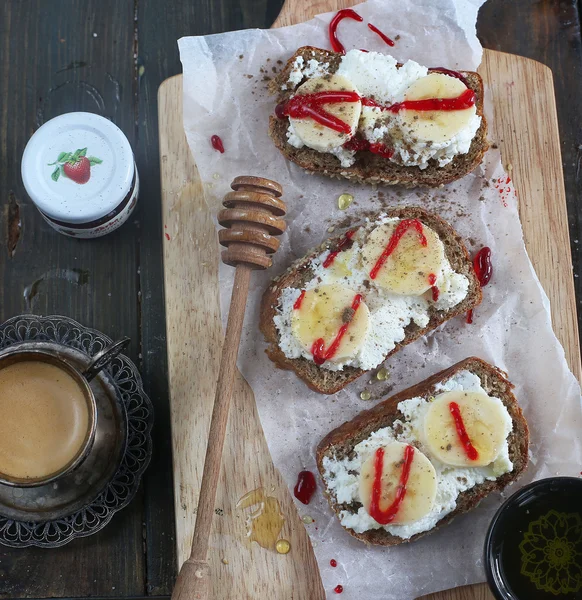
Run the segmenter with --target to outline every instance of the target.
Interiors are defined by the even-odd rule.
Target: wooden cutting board
[[[169,375],[172,417],[176,526],[179,565],[188,557],[192,535],[222,341],[218,294],[218,247],[215,229],[204,201],[202,186],[182,128],[182,76],[167,79],[158,89],[164,242],[164,265]],[[212,598],[270,598],[316,600],[325,598],[310,542],[285,484],[272,465],[255,406],[252,390],[239,374],[231,408],[209,558],[213,576]],[[551,302],[554,330],[564,346],[568,363],[579,381],[581,376],[580,353],[558,129],[552,75],[547,67],[526,58],[486,50],[480,71],[492,93],[495,115],[489,138],[500,147],[504,164],[510,169],[519,197],[519,207],[528,253]],[[237,502],[246,492],[263,487],[267,495],[278,499],[285,522],[280,536],[291,542],[292,552],[283,556],[247,540],[246,522],[250,509],[236,509]],[[321,0],[309,3],[287,1],[274,26],[298,23],[320,12],[335,10],[354,3],[337,0]],[[484,584],[430,595],[431,600],[487,600],[493,598]]]

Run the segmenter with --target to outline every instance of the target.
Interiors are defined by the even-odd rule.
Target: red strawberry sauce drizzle
[[[352,134],[351,126],[325,110],[324,105],[347,102],[356,102],[361,101],[364,106],[374,107],[386,111],[396,113],[402,110],[429,111],[439,110],[446,111],[462,110],[469,108],[475,104],[475,92],[469,88],[456,98],[432,98],[420,100],[408,100],[388,106],[380,104],[369,98],[361,97],[357,92],[349,91],[326,91],[294,96],[285,102],[278,104],[275,109],[276,116],[280,119],[287,117],[298,118],[310,118],[322,125],[340,133]],[[343,144],[346,149],[355,151],[368,150],[385,158],[392,158],[393,150],[380,143],[370,143],[366,140],[353,138]]]
[[[351,322],[347,322],[342,325],[333,341],[327,350],[325,348],[325,342],[323,338],[320,338],[314,341],[311,350],[315,364],[321,365],[335,356],[338,350],[342,340]],[[362,299],[362,294],[357,294],[354,298],[351,307],[355,314],[360,306]]]
[[[218,135],[212,135],[211,138],[211,143],[213,148],[221,153],[225,152],[222,140],[221,139]]]
[[[336,13],[330,22],[329,27],[329,33],[330,43],[334,51],[345,55],[345,49],[339,40],[337,34],[337,29],[340,22],[345,18],[349,18],[359,22],[363,21],[363,17],[351,9],[342,9]],[[395,46],[394,41],[387,36],[371,23],[368,23],[368,28],[375,33],[389,46]],[[364,52],[369,52],[366,50],[360,50]]]
[[[475,255],[473,262],[473,267],[478,280],[481,287],[486,286],[490,281],[493,273],[493,269],[491,259],[491,249],[488,247],[484,247]],[[467,323],[470,324],[473,322],[473,311],[472,309],[467,312]]]
[[[432,292],[432,298],[434,302],[438,301],[438,300],[440,293],[439,288],[435,285],[437,278],[435,274],[431,273],[428,277],[428,281],[431,286]]]
[[[377,260],[374,266],[370,272],[370,278],[375,279],[388,258],[395,250],[405,233],[410,229],[415,229],[419,235],[421,245],[426,247],[428,242],[423,230],[423,224],[417,219],[403,219],[396,227],[386,247]]]
[[[375,454],[374,465],[374,480],[373,484],[369,510],[370,516],[380,524],[385,525],[392,522],[396,516],[404,500],[406,494],[408,481],[415,450],[413,446],[407,445],[404,452],[404,458],[401,473],[394,500],[389,507],[383,510],[380,507],[380,502],[382,491],[382,481],[384,454],[384,448],[378,448]]]
[[[337,29],[340,22],[345,18],[349,18],[359,22],[363,21],[363,17],[351,9],[347,8],[338,11],[329,24],[329,33],[330,41],[333,51],[343,54],[345,54],[345,49],[339,40],[337,34]]]
[[[349,230],[345,235],[339,242],[337,246],[336,250],[329,253],[322,265],[324,269],[330,267],[333,263],[336,257],[348,244],[352,239],[355,234],[355,230]]]
[[[368,28],[379,36],[387,45],[391,47],[395,45],[395,42],[387,36],[375,26],[373,24],[369,23],[368,24]]]
[[[304,504],[308,505],[316,489],[316,480],[314,474],[309,471],[301,471],[298,476],[297,482],[294,488],[294,494],[297,499]]]
[[[356,151],[370,150],[370,143],[368,140],[361,138],[353,137],[342,145],[347,150],[353,151],[358,152]]]
[[[337,567],[338,564],[336,560],[335,559],[331,559],[330,562],[330,566],[334,568]]]
[[[407,100],[387,106],[380,104],[369,98],[362,98],[363,105],[377,108],[394,113],[400,112],[401,110],[428,111],[452,111],[468,109],[475,104],[475,93],[472,89],[468,88],[458,96],[453,98],[430,98],[419,100]]]
[[[459,406],[456,402],[449,402],[449,409],[454,421],[457,434],[467,456],[471,460],[477,460],[479,455],[478,452],[473,445],[466,430],[462,417]]]
[[[330,91],[294,96],[286,102],[278,105],[275,110],[276,116],[281,119],[285,117],[302,118],[311,118],[318,123],[341,133],[351,134],[351,129],[349,125],[323,108],[324,104],[343,102],[354,102],[361,100],[364,105],[375,107],[395,113],[405,109],[421,111],[441,110],[445,111],[460,110],[472,107],[475,102],[475,94],[471,89],[467,89],[457,98],[410,100],[388,106],[381,105],[370,98],[362,98],[355,92]],[[345,49],[339,40],[337,34],[338,25],[342,20],[349,18],[359,22],[363,21],[363,17],[349,7],[337,12],[329,23],[329,36],[332,49],[337,52],[345,55]],[[351,140],[344,145],[346,149],[355,151],[368,150],[385,158],[391,158],[394,151],[383,144],[375,143],[371,144],[362,139],[350,144]],[[466,79],[460,73],[441,67],[437,67],[429,70],[443,73],[461,80],[468,87]],[[389,46],[394,46],[394,41],[387,36],[372,23],[368,23],[368,28],[375,33]],[[361,52],[369,52],[362,48]]]
[[[334,588],[334,592],[337,594],[341,594],[343,591],[343,587],[342,585],[338,585]]]
[[[295,310],[299,310],[301,307],[304,298],[306,293],[306,290],[302,290],[299,296],[295,302],[293,306],[294,311]]]
[[[395,151],[382,143],[371,143],[365,139],[353,137],[344,144],[343,147],[348,150],[357,152],[358,151],[366,150],[379,155],[385,158],[391,158]]]
[[[323,107],[326,104],[331,104],[347,102],[357,102],[361,99],[357,92],[349,91],[324,91],[307,94],[294,96],[285,103],[277,105],[275,112],[278,118],[289,116],[295,118],[311,118],[318,123],[324,126],[341,133],[352,134],[351,126],[346,123],[334,115],[326,111]]]

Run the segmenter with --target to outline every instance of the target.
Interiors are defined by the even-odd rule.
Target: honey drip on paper
[[[237,509],[242,509],[253,508],[246,518],[247,534],[250,541],[255,541],[262,547],[269,550],[275,550],[275,548],[285,521],[281,511],[280,504],[277,498],[266,495],[264,488],[258,488],[249,492],[240,498],[236,506]]]

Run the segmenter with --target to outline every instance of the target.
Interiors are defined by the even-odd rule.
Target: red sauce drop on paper
[[[484,247],[476,255],[473,262],[474,269],[481,286],[482,287],[486,286],[490,282],[493,272],[491,260],[491,249],[488,247]]]
[[[324,269],[330,267],[333,263],[336,257],[348,244],[351,240],[355,234],[355,230],[349,230],[345,235],[339,242],[337,246],[336,250],[329,253],[322,265]]]
[[[213,148],[221,153],[225,152],[222,140],[221,139],[218,135],[212,135],[211,138],[211,143]]]
[[[388,110],[390,106],[384,105],[383,105],[370,98],[362,97],[361,101],[364,106],[370,106],[368,107],[378,108],[382,110]]]
[[[338,53],[345,54],[345,49],[337,37],[337,29],[339,24],[343,19],[348,18],[355,20],[359,22],[363,21],[362,17],[352,9],[346,8],[337,12],[332,19],[329,25],[329,36],[331,45],[333,50]]]
[[[382,483],[384,448],[380,448],[375,452],[374,469],[375,473],[370,504],[369,513],[379,524],[385,525],[393,521],[397,514],[404,500],[407,490],[406,486],[408,482],[415,449],[412,445],[407,445],[404,452],[404,458],[399,482],[394,500],[388,508],[383,511],[380,507],[380,502],[382,490]]]
[[[493,269],[491,259],[491,249],[488,247],[483,247],[475,256],[473,262],[473,267],[478,280],[481,287],[486,286],[490,281],[493,273]],[[469,325],[473,323],[473,311],[472,309],[468,311],[466,321]]]
[[[394,231],[385,249],[380,256],[372,269],[370,273],[370,278],[373,279],[377,278],[378,273],[386,261],[393,252],[404,235],[409,229],[414,229],[418,232],[421,245],[426,247],[428,242],[423,232],[423,224],[417,219],[403,219],[398,225]]]
[[[336,566],[337,568],[337,564],[338,564],[336,560],[335,559],[331,559],[330,562],[330,566],[335,568]]]
[[[299,310],[301,306],[306,293],[306,290],[302,290],[299,296],[296,300],[293,306],[294,311],[295,310]]]
[[[316,489],[316,482],[314,474],[309,471],[301,471],[298,476],[298,479],[294,489],[294,494],[297,499],[304,504],[308,505]]]
[[[341,594],[343,591],[343,587],[342,585],[338,585],[334,588],[334,592],[338,594]]]
[[[321,365],[335,356],[338,350],[342,340],[351,322],[347,322],[342,325],[333,341],[327,350],[325,348],[325,342],[323,338],[316,339],[313,344],[311,350],[315,364]],[[357,294],[354,298],[351,307],[355,314],[360,306],[362,299],[362,294]]]
[[[171,239],[169,234],[166,232],[165,235],[166,239],[169,241]]]
[[[458,436],[467,456],[471,460],[477,460],[479,455],[478,452],[473,445],[466,430],[462,417],[459,406],[456,402],[450,402],[449,409],[453,418]]]
[[[371,23],[368,23],[368,28],[375,33],[389,46],[394,46],[395,42],[387,36]]]

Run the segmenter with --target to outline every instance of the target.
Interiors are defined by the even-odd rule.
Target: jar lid
[[[21,166],[23,182],[28,194],[40,210],[53,219],[70,223],[86,223],[103,217],[115,209],[130,191],[134,176],[134,159],[131,147],[125,135],[114,123],[96,114],[83,112],[72,112],[53,118],[38,129],[29,140],[24,152]]]

